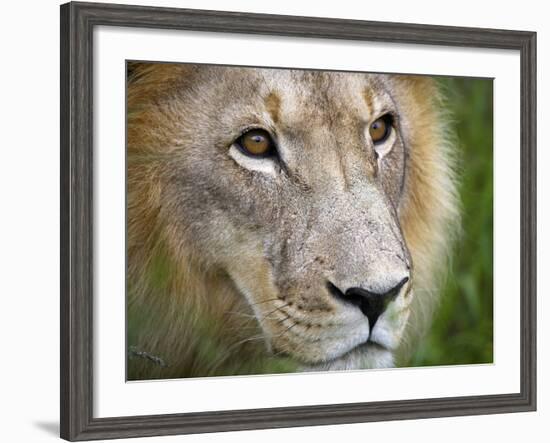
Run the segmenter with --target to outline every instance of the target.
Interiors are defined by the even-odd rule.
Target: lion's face
[[[407,171],[407,131],[412,123],[400,103],[400,94],[389,76],[296,71],[205,67],[189,69],[184,80],[159,100],[171,127],[152,129],[166,132],[167,145],[161,149],[164,169],[161,213],[167,229],[207,268],[223,271],[247,301],[260,325],[268,348],[274,353],[289,355],[307,368],[350,368],[390,366],[408,318],[413,286],[412,262],[400,228],[400,207]]]

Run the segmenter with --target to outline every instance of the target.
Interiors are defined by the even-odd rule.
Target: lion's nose
[[[352,287],[347,289],[344,293],[331,283],[327,284],[330,292],[337,297],[343,300],[351,303],[358,307],[369,320],[369,327],[371,331],[382,313],[386,310],[388,306],[397,296],[403,286],[410,278],[404,277],[398,284],[383,292],[373,292],[360,287]]]

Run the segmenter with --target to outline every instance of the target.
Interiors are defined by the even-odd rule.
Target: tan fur
[[[408,192],[401,211],[401,224],[411,254],[415,269],[415,283],[417,295],[408,327],[409,346],[415,344],[426,330],[438,301],[438,291],[445,277],[451,248],[460,225],[460,214],[458,208],[458,197],[456,189],[455,158],[453,140],[448,128],[448,116],[445,111],[442,96],[435,83],[428,77],[400,76],[399,81],[406,92],[403,96],[407,104],[418,118],[411,134],[410,158],[411,162],[407,184]],[[401,359],[405,362],[412,349],[405,349]]]
[[[299,81],[283,94],[269,83],[268,91],[251,82],[247,88],[225,79],[232,68],[203,68],[192,65],[162,64],[133,64],[128,85],[127,178],[128,315],[135,330],[129,332],[129,345],[163,359],[168,366],[164,368],[142,358],[129,355],[129,379],[219,375],[285,371],[300,369],[336,369],[393,365],[395,358],[404,365],[411,350],[404,345],[414,343],[427,327],[438,293],[438,285],[446,267],[446,258],[458,220],[453,161],[440,95],[433,81],[426,77],[400,76],[369,76],[369,87],[357,89],[359,100],[340,107],[322,93],[326,88],[338,96],[338,78],[331,75],[299,74]],[[342,132],[333,136],[342,141],[355,127],[347,108],[375,113],[378,87],[386,89],[397,103],[402,117],[404,173],[402,190],[394,177],[376,188],[394,203],[381,207],[380,220],[386,220],[395,209],[397,230],[401,229],[412,264],[412,279],[402,297],[404,310],[411,311],[410,320],[399,323],[408,330],[393,356],[385,355],[373,363],[351,350],[348,357],[331,362],[328,356],[333,348],[317,352],[311,344],[286,331],[293,328],[309,340],[326,340],[340,306],[325,295],[316,299],[301,292],[316,282],[320,271],[333,268],[330,246],[319,245],[318,251],[311,237],[288,237],[289,242],[302,242],[292,254],[312,253],[314,280],[284,284],[274,277],[272,261],[265,259],[265,245],[262,241],[263,220],[283,218],[280,230],[290,222],[294,209],[287,208],[278,216],[243,202],[243,210],[231,209],[242,222],[223,222],[224,198],[216,201],[214,196],[228,188],[259,189],[264,181],[262,174],[243,170],[223,152],[238,134],[230,134],[231,122],[227,119],[234,102],[224,96],[261,95],[266,115],[259,110],[249,118],[281,127],[292,117],[289,113],[305,94],[301,85],[310,83],[316,102],[295,112],[313,126],[325,110],[330,125],[344,125]],[[342,177],[342,192],[348,192],[361,173],[376,181],[377,168],[375,157],[358,150],[327,152],[323,155],[323,172],[295,167],[289,179],[306,196],[312,183],[333,188],[337,182],[325,183],[326,171],[334,171],[334,178]],[[188,164],[201,168],[199,149],[188,140],[201,140],[196,132],[204,131],[205,140],[218,130],[228,134],[218,148],[210,173],[215,176],[218,168],[233,168],[227,183],[211,183],[215,189],[188,182],[179,184]],[[209,215],[195,220],[202,209],[179,198],[187,193],[204,194],[204,203]],[[205,230],[204,224],[214,224],[216,236],[195,241]],[[309,213],[303,220],[332,220],[337,213],[314,217]],[[320,128],[312,146],[319,146],[328,135]],[[248,226],[243,213],[249,210],[259,220]],[[279,313],[292,308],[293,325]],[[391,157],[386,162],[398,172],[400,163]],[[349,238],[350,243],[370,241],[368,236]],[[342,207],[355,210],[353,198]],[[213,113],[220,111],[214,122],[208,122]],[[364,81],[360,74],[350,85]],[[395,240],[382,238],[392,248]],[[212,86],[198,90],[206,80]],[[385,256],[377,255],[375,262],[383,262]],[[267,191],[258,198],[270,200]],[[212,111],[201,106],[206,102]],[[225,250],[223,241],[230,242]]]
[[[266,108],[270,114],[272,118],[274,123],[278,123],[279,121],[280,104],[280,99],[276,93],[272,93],[267,96],[267,97],[265,101],[266,103]]]

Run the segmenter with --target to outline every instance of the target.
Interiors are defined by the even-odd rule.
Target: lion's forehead
[[[277,123],[306,122],[326,123],[338,121],[344,125],[350,121],[345,117],[353,117],[367,120],[389,106],[392,101],[392,84],[388,77],[377,74],[338,72],[306,71],[287,69],[245,69],[210,67],[198,75],[198,81],[202,84],[202,88],[192,88],[190,92],[195,100],[219,104],[217,111],[222,112],[226,106],[233,108],[232,104],[238,104],[241,112],[256,112],[260,107],[268,111]]]
[[[387,104],[389,96],[387,86],[382,78],[373,74],[356,74],[333,72],[299,71],[292,70],[284,71],[260,71],[252,73],[263,86],[259,89],[262,93],[257,99],[276,96],[279,109],[279,113],[282,119],[286,118],[288,122],[299,121],[320,122],[334,126],[337,122],[343,127],[354,119],[367,120]]]

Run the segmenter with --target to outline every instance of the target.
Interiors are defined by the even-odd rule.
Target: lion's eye
[[[235,142],[244,153],[252,157],[268,157],[275,154],[275,145],[270,135],[267,131],[260,129],[252,129],[239,137]]]
[[[369,133],[374,144],[383,143],[388,137],[390,135],[393,121],[391,114],[386,114],[376,120],[370,125],[369,129]]]

